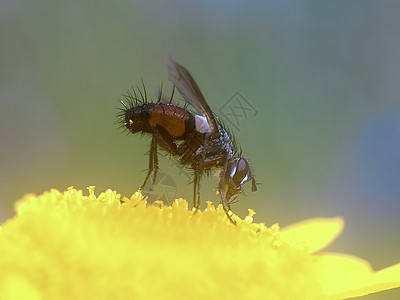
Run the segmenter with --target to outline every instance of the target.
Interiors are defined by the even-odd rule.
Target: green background
[[[375,270],[400,262],[400,92],[400,2],[396,1],[156,1],[39,1],[8,0],[0,2],[0,190],[0,222],[14,216],[13,203],[25,193],[40,193],[51,188],[63,190],[70,186],[81,189],[94,184],[98,193],[110,187],[129,197],[142,183],[147,165],[148,138],[123,134],[115,123],[118,105],[116,100],[132,86],[145,82],[148,94],[155,97],[162,80],[167,94],[171,88],[167,78],[166,58],[170,55],[191,72],[213,110],[218,113],[237,91],[256,110],[232,129],[260,184],[258,193],[251,193],[249,183],[245,187],[246,194],[232,208],[243,218],[250,207],[256,210],[255,221],[284,226],[307,218],[341,216],[346,220],[345,230],[328,250],[351,254],[368,260]],[[176,188],[176,196],[192,200],[192,186],[167,157],[161,160],[161,172],[169,176],[163,183],[168,187]],[[213,176],[202,182],[202,205],[207,200],[219,203],[215,191],[218,181]],[[398,298],[399,289],[365,298],[369,299]]]

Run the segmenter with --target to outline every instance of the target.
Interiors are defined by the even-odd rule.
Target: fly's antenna
[[[258,186],[257,186],[258,184],[253,176],[252,175],[251,181],[252,179],[252,189],[251,187],[252,192],[254,192],[258,191]]]

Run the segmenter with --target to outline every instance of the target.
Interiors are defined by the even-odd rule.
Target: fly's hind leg
[[[153,172],[153,178],[152,176],[151,184],[147,192],[145,193],[144,198],[148,196],[152,192],[154,188],[159,168],[158,159],[158,145],[159,145],[170,153],[170,154],[175,155],[177,150],[176,144],[174,142],[172,137],[163,127],[159,125],[155,125],[153,128],[153,133],[150,150],[149,157],[149,167],[148,172],[144,181],[140,188],[142,191],[145,186],[151,175]]]
[[[146,191],[144,196],[142,197],[145,198],[153,191],[155,182],[159,167],[158,166],[158,161],[157,144],[156,137],[153,135],[150,148],[149,157],[149,166],[147,174],[143,183],[140,187],[140,190],[143,190],[146,184],[152,173],[153,173],[153,176],[151,184],[148,191]]]

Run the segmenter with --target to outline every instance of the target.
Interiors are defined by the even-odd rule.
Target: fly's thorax
[[[231,138],[225,129],[221,126],[219,126],[219,134],[220,132],[219,138],[221,146],[226,152],[227,154],[227,158],[231,158],[232,157],[236,154],[237,150]]]
[[[207,121],[206,117],[199,115],[195,115],[195,127],[198,132],[203,133],[209,133],[213,130]]]
[[[226,140],[226,136],[222,136],[220,131],[217,136],[211,132],[209,133],[203,133],[194,130],[188,138],[178,146],[178,154],[181,158],[180,163],[184,165],[190,164],[191,169],[207,171],[213,169],[225,167],[227,161],[232,157],[233,150],[230,141]]]

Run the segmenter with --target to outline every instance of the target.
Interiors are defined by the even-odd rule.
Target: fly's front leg
[[[221,199],[221,203],[225,212],[227,217],[232,224],[236,225],[236,221],[234,221],[229,213],[231,210],[230,204],[226,197],[226,195],[222,192],[220,190]]]
[[[225,183],[226,177],[227,163],[226,163],[221,174],[219,186],[219,193],[221,200],[220,202],[222,205],[227,217],[230,221],[232,223],[236,226],[236,223],[232,218],[229,213],[231,209],[230,204],[230,199],[228,199],[228,191],[229,187],[227,183],[226,181]]]
[[[229,213],[230,210],[231,212],[230,204],[226,199],[226,197],[224,196],[222,196],[221,202],[223,206],[223,208],[229,221],[235,225],[236,225],[236,221],[234,221]]]

